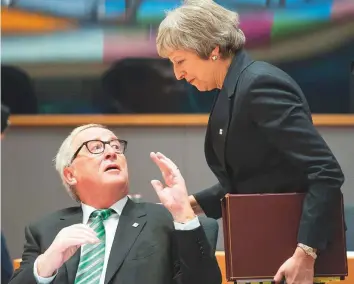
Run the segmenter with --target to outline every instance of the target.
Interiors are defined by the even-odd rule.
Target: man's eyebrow
[[[99,137],[94,137],[86,140],[84,141],[96,140],[103,141],[107,141],[118,140],[119,138],[115,136],[111,136],[108,140],[104,140]]]

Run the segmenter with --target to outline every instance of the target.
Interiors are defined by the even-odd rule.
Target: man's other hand
[[[100,241],[97,237],[95,231],[88,226],[83,224],[74,224],[74,225],[64,228],[59,232],[50,247],[46,251],[46,252],[38,257],[37,264],[37,272],[40,277],[50,277],[69,259],[74,255],[77,250],[81,246],[85,244],[90,244],[99,243]]]

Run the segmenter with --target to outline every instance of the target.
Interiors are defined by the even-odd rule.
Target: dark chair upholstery
[[[346,234],[347,247],[347,251],[354,251],[354,206],[352,205],[350,206],[345,206],[345,210],[344,208],[345,213],[345,217],[347,229]]]
[[[209,218],[205,216],[198,216],[200,223],[204,230],[207,238],[211,247],[214,252],[216,251],[217,242],[218,238],[218,234],[219,228],[218,223],[215,219]]]
[[[203,216],[198,216],[199,221],[204,230],[207,239],[212,249],[215,253],[217,244],[219,227],[217,220],[201,215]],[[159,204],[162,206],[162,204],[160,203],[156,203]]]

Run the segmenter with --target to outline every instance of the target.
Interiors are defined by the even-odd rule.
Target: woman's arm
[[[191,205],[193,209],[196,214],[205,213],[209,217],[216,219],[220,219],[222,215],[221,204],[221,199],[225,196],[226,192],[221,184],[217,183],[209,188],[201,191],[189,197],[190,199]]]
[[[291,163],[302,169],[308,180],[308,192],[304,201],[301,221],[298,236],[298,242],[317,249],[325,249],[332,236],[332,213],[334,204],[338,204],[337,200],[341,197],[341,187],[344,181],[343,173],[335,157],[324,140],[313,125],[309,108],[300,88],[292,79],[279,71],[271,74],[256,75],[249,88],[249,97],[250,117],[271,144],[287,157]]]

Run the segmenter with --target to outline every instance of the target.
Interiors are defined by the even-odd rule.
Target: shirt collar
[[[83,224],[87,224],[90,216],[92,212],[93,212],[98,209],[83,203],[81,203],[81,205],[83,213]],[[111,208],[120,216],[126,203],[128,199],[128,198],[126,195],[125,197],[119,200],[111,206],[109,207]]]

